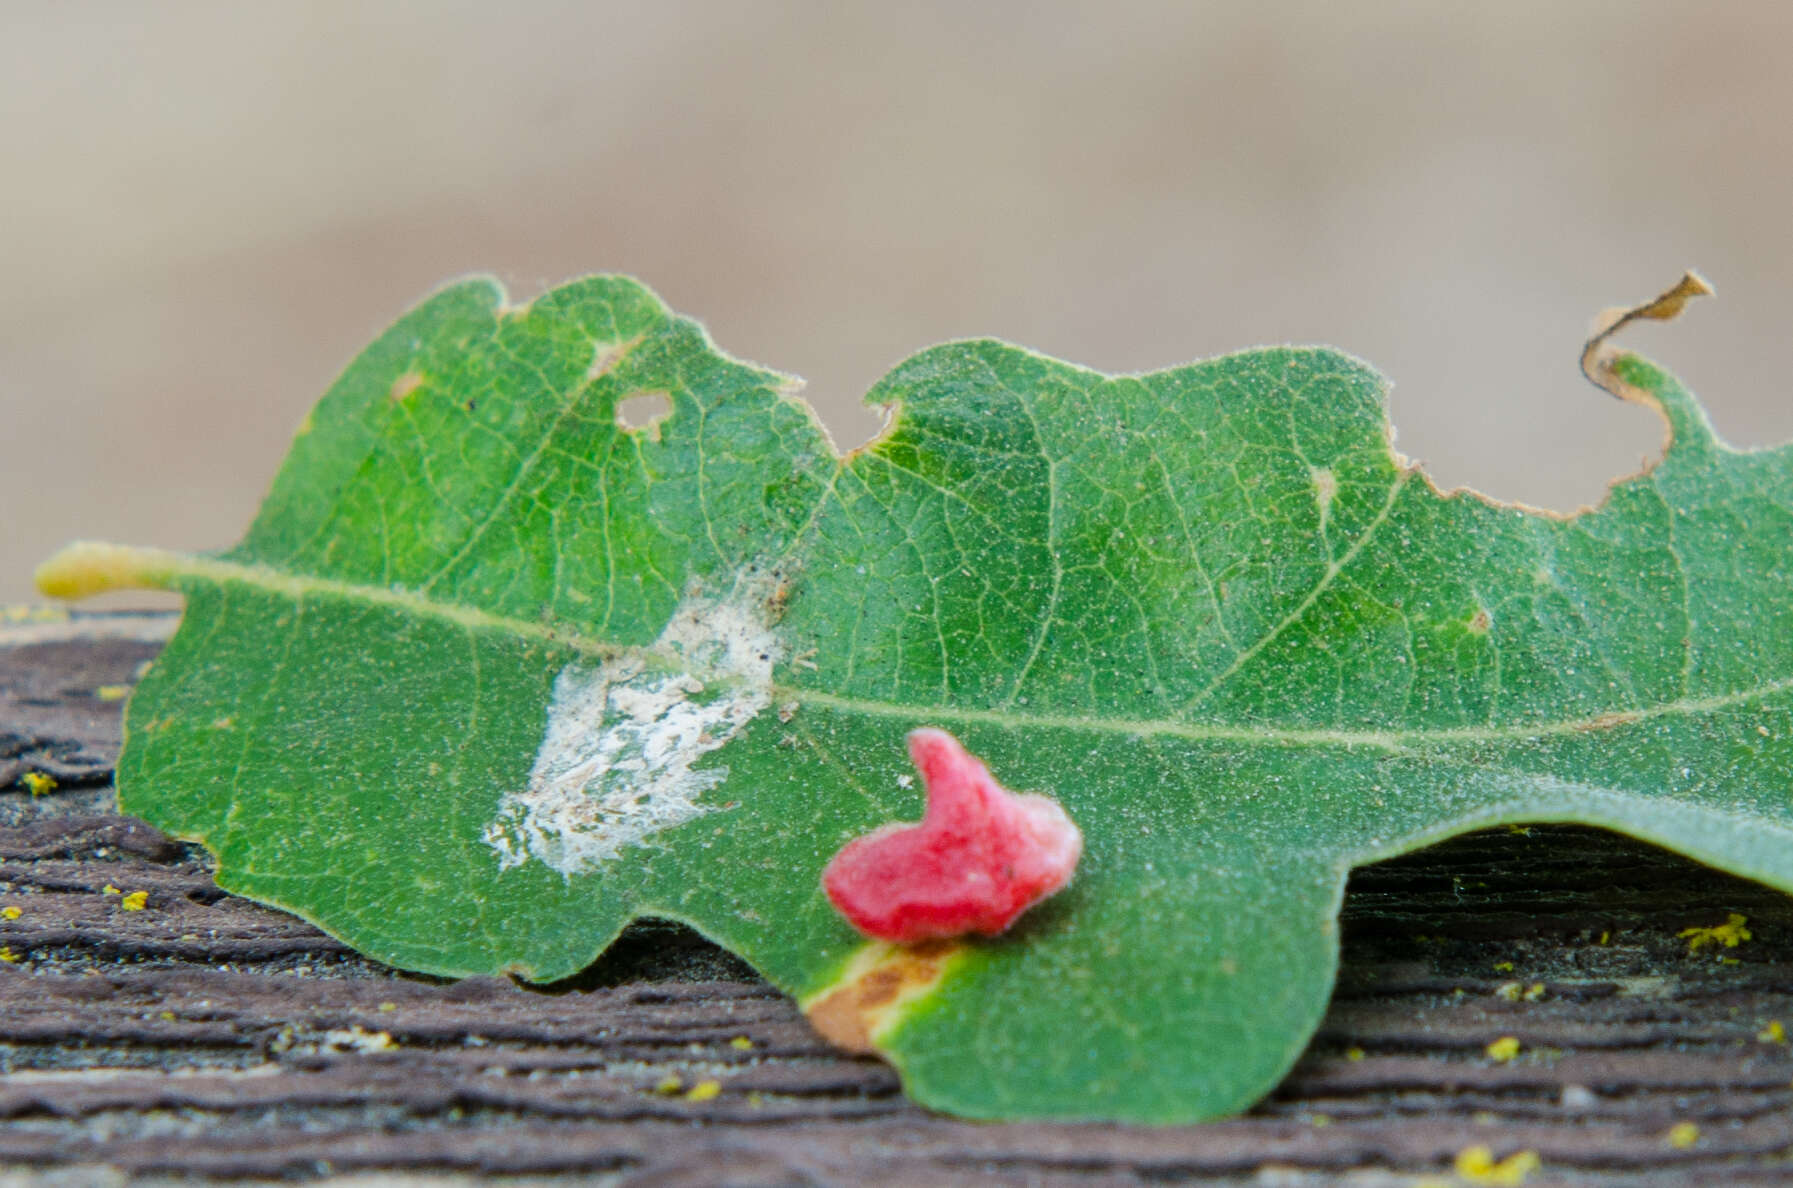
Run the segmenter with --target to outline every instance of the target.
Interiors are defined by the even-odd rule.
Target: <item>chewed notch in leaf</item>
[[[1612,343],[1614,328],[1671,313],[1705,287],[1695,279],[1606,324],[1584,354],[1593,379],[1663,415],[1670,438],[1657,465],[1615,483],[1601,506],[1561,518],[1434,487],[1391,450],[1383,377],[1330,347],[1259,348],[1149,374],[1109,376],[989,339],[942,344],[897,365],[866,398],[895,412],[877,440],[841,456],[783,375],[733,360],[637,281],[580,279],[518,307],[486,279],[452,284],[406,316],[351,364],[312,413],[243,542],[216,555],[77,545],[40,571],[42,589],[70,596],[141,584],[184,594],[184,623],[131,696],[117,778],[122,808],[213,850],[223,887],[302,914],[374,959],[438,975],[573,976],[639,916],[685,920],[799,1000],[823,1035],[888,1058],[918,1102],[968,1116],[1184,1122],[1240,1111],[1274,1088],[1320,1025],[1338,964],[1338,909],[1351,868],[1491,824],[1551,820],[1611,827],[1793,891],[1793,448],[1731,449],[1678,381]],[[829,888],[877,938],[1001,930],[1021,902],[1062,882],[1078,846],[1076,878],[1001,940],[871,940],[838,914],[821,884],[831,856]],[[921,826],[878,828],[916,815],[902,741],[910,732],[935,805]],[[983,765],[1008,787],[1050,792],[1064,812],[996,794]],[[989,838],[1042,838],[1041,854],[1018,859]],[[990,833],[951,823],[971,810],[1007,825]]]
[[[908,734],[908,748],[926,789],[926,814],[919,824],[891,824],[849,842],[824,869],[822,882],[830,901],[853,926],[869,937],[902,944],[974,933],[991,936],[1004,932],[1028,908],[1061,890],[1070,880],[1082,851],[1082,835],[1063,808],[1049,797],[1008,792],[945,730],[922,728]]]

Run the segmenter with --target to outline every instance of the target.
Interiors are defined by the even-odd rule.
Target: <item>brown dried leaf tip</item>
[[[1595,320],[1594,334],[1586,342],[1581,357],[1581,370],[1590,381],[1618,399],[1636,401],[1640,394],[1612,371],[1613,360],[1621,353],[1610,341],[1620,330],[1636,320],[1670,320],[1679,315],[1690,299],[1714,294],[1712,287],[1694,271],[1688,270],[1675,285],[1648,302],[1630,307],[1618,307],[1604,311]]]

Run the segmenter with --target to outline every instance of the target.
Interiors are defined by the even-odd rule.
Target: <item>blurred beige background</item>
[[[194,549],[226,546],[242,530],[303,412],[356,350],[443,278],[489,269],[521,295],[589,270],[637,273],[735,353],[799,375],[844,447],[876,428],[858,395],[901,356],[944,338],[993,333],[1104,370],[1144,370],[1262,342],[1329,342],[1367,358],[1392,378],[1400,445],[1442,481],[1564,509],[1589,501],[1658,442],[1652,418],[1582,385],[1574,366],[1582,331],[1599,307],[1648,297],[1695,264],[1722,296],[1627,339],[1680,371],[1738,444],[1793,438],[1793,409],[1776,358],[1793,314],[1793,5],[1650,3],[761,4],[0,3],[0,602],[30,598],[29,568],[76,535]]]

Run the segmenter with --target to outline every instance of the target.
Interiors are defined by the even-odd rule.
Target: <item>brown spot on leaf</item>
[[[389,390],[389,398],[395,402],[403,401],[421,387],[425,381],[425,375],[415,371],[407,371],[394,381]]]
[[[1491,626],[1491,617],[1485,608],[1478,608],[1470,620],[1468,626],[1470,631],[1476,634],[1486,634]]]
[[[1641,715],[1634,711],[1616,711],[1605,713],[1577,724],[1575,728],[1583,733],[1613,728],[1633,723],[1641,719]]]
[[[622,342],[594,342],[593,359],[587,370],[586,377],[588,381],[594,381],[604,376],[614,369],[642,340],[643,336],[639,335]]]
[[[930,993],[940,982],[966,946],[954,940],[933,939],[906,946],[871,945],[852,961],[838,983],[807,1001],[803,1007],[813,1028],[830,1042],[847,1052],[876,1054],[875,1035],[896,1020],[906,1005]]]

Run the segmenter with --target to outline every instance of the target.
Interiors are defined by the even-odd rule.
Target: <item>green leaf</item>
[[[315,410],[242,545],[213,557],[77,545],[43,570],[45,589],[69,595],[131,582],[180,590],[189,606],[180,630],[132,698],[118,780],[125,809],[213,850],[224,887],[294,911],[384,962],[439,974],[563,978],[588,964],[638,915],[681,919],[751,961],[841,1043],[875,1045],[922,1103],[966,1115],[1188,1121],[1240,1110],[1272,1087],[1304,1046],[1326,1005],[1337,961],[1336,913],[1349,869],[1477,827],[1538,819],[1603,825],[1793,890],[1793,452],[1730,450],[1676,381],[1631,355],[1599,360],[1615,392],[1659,406],[1673,436],[1656,467],[1616,484],[1601,507],[1566,519],[1437,489],[1390,450],[1381,377],[1331,349],[1265,348],[1143,376],[1108,377],[989,340],[945,344],[899,365],[867,398],[897,409],[879,440],[840,459],[784,378],[731,360],[632,280],[596,277],[513,309],[486,280],[449,287],[399,322],[353,364]],[[863,943],[824,901],[818,872],[850,836],[921,811],[902,741],[919,724],[951,729],[1007,787],[1055,795],[1084,829],[1087,851],[1073,885],[1000,938],[895,949]],[[670,412],[649,428],[618,425],[620,401],[656,395]]]

